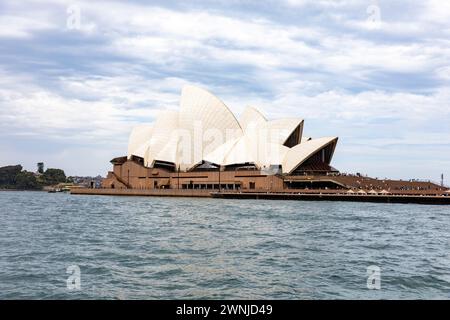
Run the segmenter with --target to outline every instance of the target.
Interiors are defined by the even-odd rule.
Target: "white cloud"
[[[27,38],[31,37],[32,33],[39,31],[49,30],[54,26],[49,22],[43,19],[34,19],[28,16],[8,15],[2,15],[0,21],[0,38]]]
[[[259,106],[270,117],[300,116],[306,119],[306,129],[313,135],[324,133],[342,136],[346,143],[341,148],[354,156],[355,145],[369,141],[367,154],[371,156],[387,145],[418,145],[415,150],[421,150],[431,143],[440,146],[448,140],[439,137],[450,135],[449,128],[433,124],[450,120],[448,91],[450,44],[448,38],[450,28],[448,4],[433,0],[426,2],[412,1],[402,7],[397,3],[378,1],[382,14],[379,28],[374,29],[367,25],[367,8],[372,1],[327,1],[287,0],[274,9],[279,16],[275,17],[269,12],[260,11],[232,14],[221,7],[215,10],[199,5],[191,9],[185,3],[182,9],[109,1],[76,1],[81,10],[81,30],[66,29],[67,9],[72,1],[50,1],[4,2],[0,20],[0,40],[9,44],[0,55],[0,117],[3,133],[44,137],[50,141],[61,138],[76,143],[99,145],[117,152],[120,145],[125,146],[129,130],[135,123],[150,121],[155,111],[164,108],[177,108],[181,86],[189,81],[210,89],[239,113],[248,104]],[[55,159],[69,158],[82,149],[68,145]],[[17,49],[10,46],[11,40],[17,39]],[[316,127],[307,127],[312,122]]]
[[[98,143],[99,139],[113,141],[126,139],[132,126],[141,121],[151,121],[154,117],[154,112],[160,109],[176,107],[178,98],[176,93],[167,93],[150,90],[152,83],[141,78],[130,76],[126,76],[118,78],[80,78],[64,77],[60,78],[61,92],[55,93],[34,83],[28,76],[12,75],[2,71],[1,75],[0,104],[0,121],[5,124],[0,130],[19,135],[48,135],[52,138],[82,141],[86,143]],[[172,77],[160,82],[158,88],[163,91],[173,90],[175,82],[177,84],[181,81]],[[71,131],[72,136],[57,134]]]

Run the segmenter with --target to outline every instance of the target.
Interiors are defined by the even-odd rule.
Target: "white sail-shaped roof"
[[[178,111],[166,110],[160,112],[154,124],[150,141],[144,158],[144,162],[147,166],[151,166],[154,160],[166,161],[175,163],[177,154],[178,131]]]
[[[153,127],[148,125],[138,125],[132,129],[132,131],[129,137],[127,156],[129,160],[133,155],[135,156],[144,157],[144,154],[147,148],[148,143],[151,137]]]
[[[215,135],[220,135],[220,141],[215,141],[217,148],[221,144],[225,143],[242,135],[242,130],[237,120],[233,114],[223,102],[212,94],[205,90],[189,85],[183,87],[181,98],[179,118],[179,129],[190,135],[192,139],[190,144],[191,152],[191,160],[188,164],[184,158],[181,164],[182,168],[187,168],[201,161],[205,154],[204,150],[208,147],[214,149],[210,144],[203,136],[204,134]]]
[[[259,162],[261,166],[263,166],[267,167],[271,165],[277,165],[282,164],[282,163],[286,156],[290,148],[286,147],[286,146],[274,143],[269,143],[264,151],[260,152]]]
[[[331,144],[337,143],[337,137],[325,137],[323,138],[313,139],[295,146],[295,147],[289,149],[282,164],[283,173],[290,173],[296,169],[300,165],[310,157],[317,152]]]
[[[338,138],[302,139],[304,121],[299,118],[281,119],[268,121],[255,107],[248,107],[243,113],[239,122],[223,102],[207,91],[193,86],[188,85],[183,88],[182,92],[179,112],[170,110],[161,112],[152,126],[136,126],[129,137],[128,158],[134,155],[144,158],[144,164],[150,167],[154,165],[156,161],[169,162],[183,170],[188,170],[205,161],[224,166],[247,163],[251,163],[260,168],[266,168],[275,165],[282,165],[284,173],[290,173],[318,151],[333,143],[336,144]],[[327,162],[331,157],[334,150],[334,145],[332,149],[325,149],[327,156]]]
[[[253,131],[253,136],[257,130],[259,135],[267,135],[270,142],[281,144],[285,144],[288,138],[298,129],[298,136],[295,144],[301,143],[304,120],[299,118],[293,118],[279,119],[268,121],[266,119],[255,107],[247,107],[240,119],[240,124],[245,133],[248,134],[248,132]]]
[[[244,132],[248,129],[263,126],[265,126],[267,122],[266,118],[255,108],[250,106],[245,109],[245,110],[242,114],[239,120],[239,122]]]
[[[275,143],[284,144],[293,132],[299,127],[299,132],[298,143],[300,143],[302,135],[303,130],[303,126],[304,120],[297,118],[287,118],[285,119],[279,119],[268,121],[268,129],[270,133],[270,138],[271,142]]]
[[[227,166],[227,165],[247,163],[252,163],[256,164],[256,159],[255,155],[251,151],[251,145],[249,140],[244,136],[240,138],[233,146],[230,151],[226,156],[222,164],[223,165]]]
[[[227,165],[247,163],[254,163],[258,168],[268,167],[271,165],[276,165],[281,164],[289,149],[288,147],[279,144],[273,143],[266,139],[264,135],[262,135],[258,138],[256,138],[252,135],[245,134],[243,137],[239,138],[237,142],[233,144],[228,153],[223,160],[222,165]]]
[[[252,157],[252,161],[257,167],[262,168],[267,168],[273,165],[277,165],[281,164],[286,154],[289,149],[288,147],[265,140],[261,140],[257,142],[252,140],[247,139],[247,145],[248,149],[247,154]]]
[[[207,154],[204,158],[204,160],[215,164],[222,165],[225,163],[225,160],[228,155],[235,145],[242,137],[238,138],[236,138],[228,141],[221,145],[211,152]]]

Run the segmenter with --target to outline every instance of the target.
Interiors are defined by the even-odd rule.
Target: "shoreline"
[[[276,200],[286,200],[309,201],[330,201],[353,202],[387,203],[408,204],[448,205],[450,205],[450,197],[444,196],[405,195],[356,195],[334,194],[298,194],[257,193],[213,193],[212,198],[233,199],[253,199]]]
[[[305,201],[333,201],[360,202],[418,204],[443,205],[450,205],[450,196],[412,195],[374,195],[340,194],[312,193],[299,193],[251,192],[221,192],[210,190],[172,189],[79,189],[71,189],[70,194],[77,195],[129,196],[148,196],[171,197],[186,197],[232,199],[288,200]]]

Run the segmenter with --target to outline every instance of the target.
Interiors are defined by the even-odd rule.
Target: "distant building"
[[[42,174],[44,173],[44,163],[42,162],[38,162],[37,165],[37,173]]]
[[[68,178],[71,181],[76,185],[81,186],[88,188],[99,188],[103,185],[102,184],[104,178],[99,175],[95,177],[87,176],[72,176]]]

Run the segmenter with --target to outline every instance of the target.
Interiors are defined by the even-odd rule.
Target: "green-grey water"
[[[0,299],[292,299],[450,299],[450,206],[325,202],[201,199],[185,198],[80,196],[39,192],[0,192]],[[367,283],[369,265],[381,268],[381,286],[379,290],[368,290]],[[80,269],[80,289],[66,286],[73,265]]]

